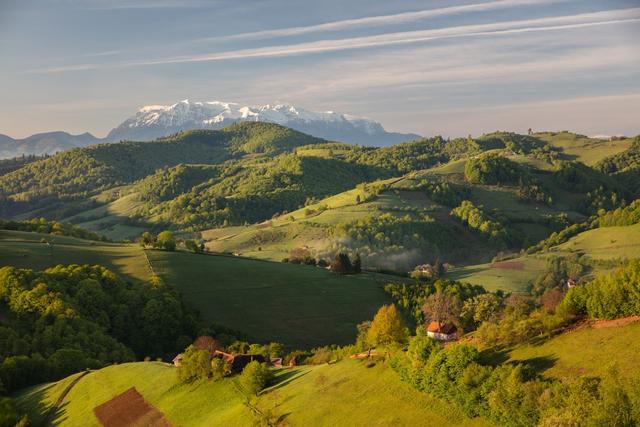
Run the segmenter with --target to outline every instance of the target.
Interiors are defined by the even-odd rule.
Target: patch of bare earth
[[[495,262],[490,265],[491,268],[500,269],[521,270],[525,269],[524,268],[524,263],[520,262]]]
[[[147,402],[134,386],[126,391],[116,396],[110,400],[94,408],[94,413],[104,427],[125,427],[129,426],[140,427],[171,427],[171,425],[161,412]]]
[[[600,328],[617,327],[624,326],[633,322],[640,321],[640,316],[631,316],[629,317],[621,318],[609,320],[597,320],[593,322],[591,326],[594,328]]]

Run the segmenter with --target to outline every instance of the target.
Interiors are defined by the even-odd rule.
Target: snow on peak
[[[242,106],[236,103],[220,101],[196,102],[186,99],[172,105],[152,105],[141,107],[134,116],[126,121],[126,127],[133,128],[152,126],[162,126],[171,127],[188,125],[208,127],[225,125],[230,122],[239,121],[260,121],[277,123],[286,126],[301,122],[309,124],[330,125],[350,125],[371,134],[384,130],[379,123],[363,118],[331,111],[317,112],[308,110],[289,104],[282,103],[253,106]]]

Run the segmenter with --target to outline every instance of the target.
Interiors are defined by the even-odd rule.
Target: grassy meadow
[[[0,266],[9,265],[21,268],[28,268],[40,270],[60,264],[100,264],[130,280],[147,281],[151,275],[141,246],[132,244],[121,244],[92,241],[69,237],[18,231],[0,230]]]
[[[363,362],[348,360],[329,365],[307,366],[282,370],[277,373],[275,385],[261,393],[257,399],[252,399],[252,405],[263,411],[275,409],[292,426],[318,425],[333,426],[349,421],[350,425],[364,425],[389,426],[400,425],[489,426],[483,419],[466,419],[452,406],[417,391],[402,382],[390,368],[382,364],[367,369]],[[178,384],[174,367],[158,362],[141,362],[110,366],[91,373],[82,378],[71,390],[55,413],[53,420],[55,425],[68,426],[96,426],[100,425],[92,409],[134,386],[146,400],[164,414],[173,425],[186,426],[210,425],[251,426],[258,420],[244,403],[246,399],[234,377],[217,382],[201,381],[189,384]],[[42,408],[51,406],[71,379],[67,378],[55,383],[31,387],[17,394],[17,404],[31,416],[35,425],[42,419]]]
[[[180,292],[186,304],[200,312],[204,320],[242,331],[259,341],[276,341],[299,347],[309,347],[335,343],[344,344],[354,340],[358,323],[371,318],[379,307],[389,301],[381,286],[390,278],[376,274],[365,274],[349,276],[338,276],[322,268],[249,259],[240,257],[144,250],[139,245],[96,242],[69,237],[14,231],[0,231],[0,265],[11,265],[21,268],[43,269],[60,264],[101,264],[130,280],[148,281],[151,276],[147,255],[155,273],[160,275],[168,284]]]
[[[631,377],[640,375],[640,367],[637,362],[640,351],[640,320],[624,326],[600,327],[582,327],[562,334],[541,343],[521,345],[511,350],[508,354],[509,361],[529,363],[543,371],[544,376],[562,378],[573,378],[584,375],[605,377],[609,368],[616,368],[624,376]]]
[[[246,259],[238,257],[156,251],[147,251],[155,272],[179,291],[187,304],[200,311],[203,319],[241,330],[259,341],[277,341],[300,347],[312,347],[331,343],[344,344],[354,341],[357,324],[372,317],[380,306],[389,301],[382,288],[385,280],[378,275],[365,274],[350,276],[339,276],[317,267]]]

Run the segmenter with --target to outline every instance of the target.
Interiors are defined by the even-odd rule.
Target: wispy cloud
[[[388,33],[371,36],[324,40],[288,45],[278,45],[265,47],[168,58],[107,64],[84,64],[56,67],[51,67],[29,70],[33,73],[53,73],[110,68],[119,68],[181,63],[207,62],[251,58],[278,57],[319,53],[396,45],[465,37],[480,37],[509,35],[521,33],[557,31],[625,23],[640,22],[640,8],[629,8],[608,11],[564,16],[468,25],[426,30]]]
[[[498,0],[486,2],[407,12],[386,15],[357,18],[330,22],[314,25],[274,29],[243,33],[222,37],[222,39],[249,39],[283,37],[329,31],[349,30],[360,28],[399,24],[422,20],[428,18],[474,12],[488,11],[522,6],[542,4],[569,0]],[[221,40],[221,37],[198,39],[202,41]]]

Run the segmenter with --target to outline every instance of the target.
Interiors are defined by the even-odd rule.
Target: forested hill
[[[68,199],[85,195],[97,190],[132,182],[153,173],[159,168],[174,166],[183,163],[216,164],[251,153],[264,153],[274,155],[298,146],[321,143],[326,141],[277,125],[266,123],[243,123],[220,130],[199,130],[186,132],[149,142],[137,142],[127,141],[115,144],[103,144],[66,151],[45,160],[33,163],[0,178],[0,199],[7,198],[25,204],[30,208],[39,206],[54,199]]]

